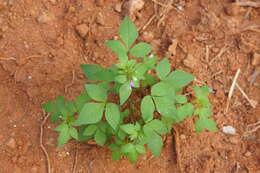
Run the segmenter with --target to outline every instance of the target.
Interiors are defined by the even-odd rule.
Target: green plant
[[[214,120],[210,118],[211,113],[211,105],[208,99],[209,91],[208,86],[194,86],[194,89],[196,97],[194,101],[182,94],[182,89],[193,81],[194,77],[186,72],[179,70],[171,71],[169,60],[165,58],[158,62],[156,56],[150,54],[152,48],[149,44],[141,42],[133,45],[138,37],[138,32],[135,25],[131,22],[129,18],[125,17],[120,26],[119,31],[120,40],[112,40],[105,43],[119,58],[119,63],[112,67],[106,68],[96,65],[80,65],[85,75],[93,83],[85,85],[86,92],[82,94],[73,102],[67,101],[62,97],[57,97],[56,101],[48,102],[43,105],[45,111],[52,114],[51,122],[55,122],[61,119],[61,124],[54,129],[59,132],[58,142],[58,146],[64,145],[69,139],[73,138],[79,141],[94,139],[98,145],[103,146],[107,142],[110,144],[108,149],[112,150],[112,159],[116,160],[125,155],[132,162],[136,161],[138,156],[146,152],[146,147],[151,151],[154,156],[159,156],[163,143],[161,135],[164,135],[170,132],[173,123],[178,123],[188,117],[197,116],[195,125],[197,134],[201,132],[205,129],[212,131],[217,130]]]

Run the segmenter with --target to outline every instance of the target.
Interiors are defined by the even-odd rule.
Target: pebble
[[[195,69],[197,64],[198,64],[198,62],[194,57],[193,55],[189,54],[188,54],[184,60],[183,63],[185,66],[190,68]]]
[[[127,1],[127,2],[123,4],[123,7],[127,12],[130,17],[130,18],[134,18],[135,13],[142,9],[143,8],[145,3],[144,4],[144,0],[131,0]]]
[[[233,135],[237,134],[236,133],[236,129],[234,127],[230,126],[224,126],[222,129],[223,133]]]
[[[260,65],[260,54],[256,53],[254,53],[252,59],[252,65],[255,66]]]
[[[57,3],[57,0],[49,0],[50,3],[54,5]]]
[[[96,0],[96,2],[97,6],[103,7],[102,6],[104,5],[105,1],[106,0]]]
[[[177,39],[173,39],[175,40],[172,40],[172,44],[168,47],[168,51],[173,55],[176,55],[176,49],[178,44],[178,40]]]
[[[39,171],[37,166],[32,166],[31,171],[31,173],[38,173]]]
[[[103,13],[99,13],[97,17],[96,22],[101,25],[105,25],[105,19],[103,15],[101,14]]]
[[[229,138],[229,142],[233,144],[238,144],[239,142],[239,138],[237,136],[233,136]]]
[[[240,7],[241,6],[237,5],[237,3],[232,3],[228,5],[225,9],[226,13],[231,16],[237,16],[240,12]]]
[[[83,38],[85,38],[85,37],[87,34],[89,30],[88,26],[85,24],[79,24],[81,25],[77,25],[75,29],[76,29],[77,33]]]
[[[249,157],[253,154],[252,153],[248,151],[248,152],[245,153],[246,158],[247,157]]]
[[[180,138],[183,140],[187,139],[186,138],[186,136],[182,134],[181,133]]]
[[[16,142],[14,138],[11,138],[6,144],[9,148],[14,149],[16,148]]]
[[[37,18],[38,23],[43,24],[49,23],[50,22],[54,20],[55,18],[53,15],[45,12],[46,13],[43,13],[39,16]]]
[[[120,2],[116,4],[114,10],[115,8],[115,11],[120,13],[122,10],[122,2]]]
[[[145,31],[143,34],[143,36],[146,42],[149,42],[153,40],[154,38],[154,34],[153,33],[149,31]]]

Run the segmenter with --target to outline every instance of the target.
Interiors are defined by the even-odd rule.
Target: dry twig
[[[238,69],[236,73],[232,84],[230,88],[227,102],[225,113],[227,113],[229,106],[231,98],[233,94],[233,92],[235,88],[237,79],[239,75],[240,71],[240,69]]]
[[[251,101],[247,95],[243,90],[238,84],[238,83],[235,84],[236,86],[245,98],[253,108],[256,108],[256,103],[252,102],[252,99]]]
[[[223,46],[225,47],[222,47],[218,54],[209,62],[209,65],[212,65],[216,60],[220,58],[223,54],[224,53],[229,49],[227,46]]]
[[[247,7],[260,8],[260,3],[249,1],[245,1],[247,2],[236,2],[236,4],[243,7]]]
[[[180,147],[179,136],[180,138],[178,130],[177,131],[176,127],[173,126],[173,131],[174,143],[176,154],[177,165],[179,170],[181,173],[183,172],[182,169],[181,165],[180,152]]]
[[[78,156],[78,147],[76,147],[76,150],[74,163],[72,173],[75,173],[76,171],[77,164]]]
[[[49,114],[47,114],[44,118],[40,126],[40,147],[42,150],[46,158],[47,164],[47,173],[51,173],[51,168],[49,156],[47,151],[43,144],[43,136],[44,126],[46,122],[49,117]],[[45,114],[44,110],[43,112],[43,116]]]
[[[67,93],[69,87],[70,87],[74,84],[75,78],[75,70],[73,70],[72,73],[72,80],[70,84],[65,85],[65,93]]]
[[[209,47],[210,46],[206,45],[205,54],[205,59],[208,64],[209,61]]]
[[[4,61],[12,60],[16,61],[16,58],[12,57],[7,58],[1,57],[0,56],[0,60],[6,60]]]
[[[252,124],[250,124],[248,125],[246,129],[247,129],[245,133],[244,132],[243,136],[249,136],[250,134],[256,132],[259,128],[260,130],[260,121],[257,122]]]

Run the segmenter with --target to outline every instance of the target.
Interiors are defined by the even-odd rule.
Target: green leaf
[[[62,127],[62,129],[60,129],[60,131],[58,139],[58,146],[60,147],[64,145],[70,138],[71,140],[70,132],[69,134],[69,129],[68,125],[64,124]]]
[[[99,122],[102,118],[103,113],[105,105],[105,103],[86,103],[82,109],[77,120],[72,124],[76,126],[87,124],[93,124]]]
[[[146,153],[145,148],[143,145],[140,145],[139,144],[135,145],[135,147],[136,151],[140,154],[145,154]]]
[[[123,20],[119,28],[119,33],[120,37],[124,42],[128,50],[129,50],[132,44],[134,43],[138,36],[138,32],[136,27],[133,23],[129,18],[127,15]]]
[[[132,89],[129,82],[127,82],[127,83],[121,86],[119,90],[120,104],[121,105],[123,105],[129,97],[131,95]]]
[[[127,156],[131,163],[135,163],[137,161],[138,157],[138,155],[136,151],[132,151],[134,152],[127,153]]]
[[[196,84],[194,87],[194,92],[195,90],[196,97],[208,97],[209,93],[210,93],[209,88],[207,85],[202,86],[202,87],[197,86]]]
[[[105,115],[106,119],[110,126],[114,129],[116,129],[120,121],[120,113],[118,105],[117,105],[113,103],[108,103],[106,106]]]
[[[128,143],[124,145],[123,145],[121,149],[122,154],[123,153],[127,153],[134,152],[135,151],[135,147],[132,143]]]
[[[65,105],[65,101],[66,102],[64,98],[65,97],[59,96],[57,96],[56,101],[57,106],[62,115],[66,117],[69,115],[69,112]]]
[[[123,124],[125,125],[121,125],[120,127],[125,133],[130,134],[135,134],[136,132],[135,126],[132,124]]]
[[[74,102],[68,101],[65,103],[65,105],[70,113],[70,115],[72,115],[76,112],[77,112],[76,104]]]
[[[185,95],[175,95],[176,104],[177,103],[182,104],[187,103],[187,99]]]
[[[85,87],[87,91],[87,92],[92,99],[97,101],[101,101],[105,102],[107,99],[107,90],[102,87],[103,86],[92,84],[86,84]]]
[[[169,97],[165,96],[161,97],[153,97],[154,103],[155,101],[156,109],[162,116],[171,117],[174,110],[174,100]]]
[[[153,120],[153,114],[155,110],[155,106],[154,104],[151,96],[146,96],[142,99],[141,106],[141,113],[142,117],[145,122],[150,121],[152,118]]]
[[[152,49],[152,46],[146,43],[141,42],[141,43],[136,44],[133,48],[130,49],[130,54],[133,56],[138,58],[143,57],[150,53]]]
[[[194,113],[196,115],[207,117],[210,117],[212,113],[212,110],[208,107],[203,107],[201,108],[197,108]]]
[[[68,129],[68,125],[64,123],[61,123],[61,124],[54,128],[54,130],[58,132],[65,131]]]
[[[58,113],[54,113],[51,117],[51,122],[53,123],[57,122],[57,121],[60,117],[61,115],[59,111]]]
[[[167,128],[163,122],[159,120],[155,119],[153,120],[147,124],[149,127],[150,127],[156,132],[161,135],[166,134],[168,132]]]
[[[205,129],[209,130],[210,131],[216,131],[217,129],[217,127],[215,121],[212,119],[204,116],[200,116],[195,123],[195,127],[196,133],[200,133]]]
[[[164,59],[160,61],[156,67],[156,73],[157,75],[161,80],[165,78],[170,72],[170,64],[167,58],[164,58]]]
[[[114,80],[115,74],[112,70],[106,69],[103,68],[97,65],[85,64],[80,66],[82,67],[81,68],[84,74],[89,80],[94,81],[105,81],[109,82]]]
[[[127,79],[126,75],[119,75],[115,77],[115,81],[119,83],[124,83],[128,80]]]
[[[176,70],[172,72],[166,77],[165,81],[170,84],[172,85],[176,88],[181,88],[187,85],[192,81],[194,80],[194,77],[188,73],[180,70]]]
[[[162,149],[163,143],[161,136],[157,135],[155,135],[151,137],[148,139],[148,147],[151,151],[152,153],[155,157],[159,157],[161,149]]]
[[[86,140],[92,138],[92,136],[87,136],[83,134],[87,126],[85,124],[84,126],[80,126],[79,132],[78,135],[78,141],[81,142]]]
[[[148,70],[156,68],[155,67],[155,65],[157,61],[157,56],[151,55],[149,57],[145,57],[142,59],[145,65],[147,66]]]
[[[145,74],[144,77],[146,78],[142,81],[142,85],[145,89],[145,87],[154,85],[157,81],[153,76],[149,74]]]
[[[100,130],[97,130],[95,135],[94,138],[94,139],[98,145],[103,146],[104,146],[105,142],[106,142],[107,138],[106,134]]]
[[[83,135],[88,136],[93,136],[97,130],[97,126],[95,125],[90,125],[86,127],[83,133]]]
[[[121,158],[121,154],[120,151],[113,151],[112,154],[112,160],[119,160]]]
[[[154,96],[166,96],[170,94],[170,93],[174,93],[174,91],[172,90],[170,85],[164,82],[160,82],[152,86],[151,91],[151,95]]]
[[[44,103],[42,106],[45,112],[50,113],[54,113],[58,112],[57,106],[55,102],[49,102],[51,101]]]
[[[78,140],[78,132],[76,128],[72,127],[70,127],[69,130],[70,136],[77,140]]]
[[[190,103],[188,103],[182,106],[177,109],[177,117],[178,115],[177,120],[177,122],[179,122],[183,120],[187,117],[191,117],[194,111],[193,105]]]
[[[86,92],[81,94],[76,98],[75,103],[78,111],[80,112],[83,107],[87,102],[91,100],[91,99],[87,93]]]
[[[127,52],[127,50],[125,46],[118,40],[109,40],[111,41],[106,41],[105,44],[115,53],[119,56],[126,56]]]

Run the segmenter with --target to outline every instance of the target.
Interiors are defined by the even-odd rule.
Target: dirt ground
[[[136,164],[131,164],[128,160],[111,161],[109,149],[93,146],[89,146],[83,143],[78,145],[72,140],[62,148],[56,148],[56,140],[57,134],[51,129],[56,126],[48,121],[44,127],[43,143],[49,154],[51,169],[53,173],[71,173],[75,166],[75,173],[137,173],[141,172],[182,173],[260,173],[260,130],[252,130],[258,126],[249,125],[260,121],[260,108],[259,104],[254,109],[237,88],[234,91],[227,114],[225,110],[230,86],[237,70],[241,70],[237,83],[245,92],[253,104],[260,101],[260,76],[253,75],[260,71],[260,1],[250,1],[251,3],[234,3],[230,0],[164,0],[158,1],[145,0],[144,6],[130,12],[131,17],[139,28],[141,33],[138,41],[145,41],[154,46],[154,53],[161,57],[168,56],[174,69],[183,69],[193,74],[197,79],[209,85],[217,92],[210,97],[213,104],[214,117],[220,130],[216,132],[205,132],[199,135],[195,135],[193,121],[188,119],[174,127],[176,131],[175,139],[169,134],[160,157],[156,159],[149,154],[142,156]],[[46,159],[40,147],[40,125],[44,116],[41,109],[41,103],[54,99],[58,95],[62,95],[71,100],[83,90],[83,85],[86,81],[80,69],[80,64],[100,64],[106,67],[114,64],[117,60],[114,54],[104,46],[103,41],[113,39],[117,34],[117,30],[121,20],[129,11],[126,1],[112,0],[0,0],[0,149],[0,173],[45,173],[47,169]],[[237,131],[236,135],[229,135],[222,132],[222,127],[228,125],[233,126]],[[252,132],[246,133],[250,128]]]

